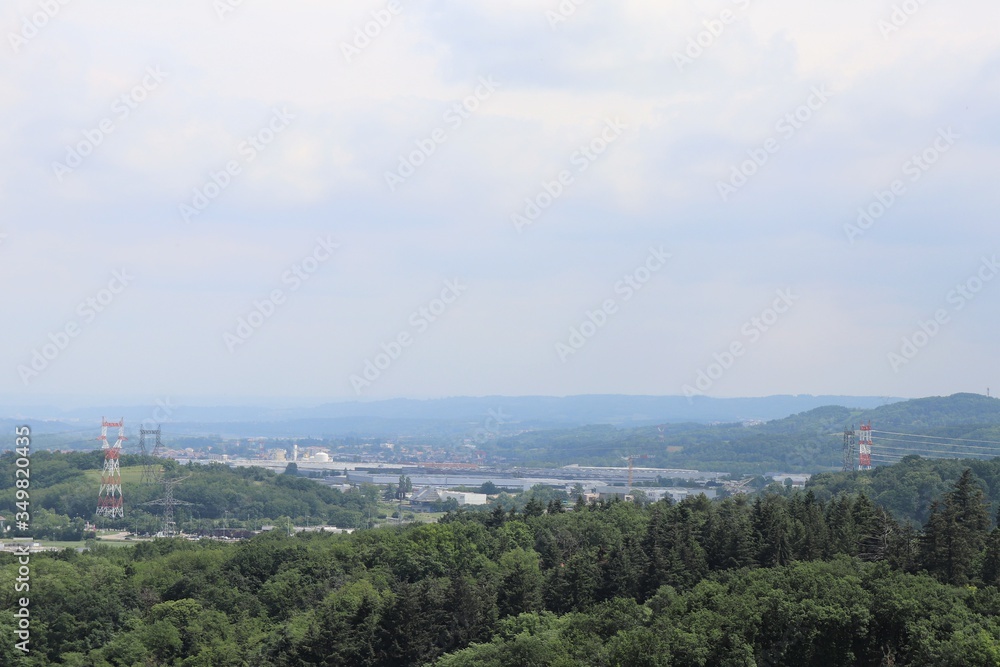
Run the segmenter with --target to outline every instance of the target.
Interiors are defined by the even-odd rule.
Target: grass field
[[[82,548],[86,546],[86,541],[64,541],[42,540],[35,540],[41,545],[47,547],[56,547],[61,549],[68,548]],[[132,546],[137,543],[134,541],[122,541],[102,540],[98,539],[97,544],[115,547],[123,547]]]
[[[143,466],[128,466],[126,467],[121,467],[120,470],[123,483],[138,483],[141,481]],[[86,477],[97,485],[100,481],[103,471],[94,469],[85,471]]]

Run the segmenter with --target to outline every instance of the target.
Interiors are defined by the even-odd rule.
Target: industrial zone
[[[389,489],[406,479],[406,488],[393,496],[401,508],[394,521],[402,523],[404,502],[407,516],[450,508],[486,506],[501,493],[516,494],[539,486],[564,491],[569,498],[582,497],[585,502],[616,499],[654,502],[668,497],[676,502],[693,495],[703,494],[708,498],[747,491],[753,478],[734,479],[726,473],[685,469],[634,466],[634,461],[646,456],[621,457],[628,464],[618,467],[568,465],[560,467],[532,467],[449,461],[336,461],[327,448],[311,446],[300,448],[298,444],[266,449],[261,438],[258,458],[232,457],[225,454],[200,455],[192,450],[167,450],[162,444],[162,429],[139,428],[139,440],[133,453],[143,456],[140,483],[162,487],[161,496],[141,504],[147,512],[160,515],[159,536],[181,535],[174,518],[177,507],[192,504],[176,498],[176,490],[188,476],[181,474],[167,475],[156,459],[171,458],[182,464],[220,463],[235,468],[258,467],[282,474],[293,464],[296,474],[345,492],[367,485]],[[120,459],[126,448],[125,420],[111,421],[102,418],[97,440],[105,456],[97,494],[95,524],[125,518],[127,502],[123,492]],[[900,454],[873,454],[873,429],[870,421],[856,430],[853,426],[843,432],[843,471],[871,470],[873,458],[896,457]],[[804,487],[811,474],[774,472],[764,477],[797,488]],[[354,530],[349,526],[282,526],[290,532],[307,530],[341,532]],[[236,540],[275,527],[262,525],[258,531],[226,530],[220,536]]]

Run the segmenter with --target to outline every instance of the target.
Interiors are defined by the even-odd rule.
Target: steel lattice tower
[[[855,471],[856,434],[853,426],[849,429],[845,429],[844,433],[843,456],[843,466],[842,470],[845,472]]]
[[[164,507],[163,522],[163,535],[168,537],[175,534],[174,507],[178,505],[194,505],[185,501],[178,500],[174,498],[174,489],[184,480],[191,476],[189,475],[183,477],[171,479],[161,479],[165,489],[164,497],[159,499],[142,503],[145,505],[160,505]]]
[[[102,416],[102,428],[101,435],[98,439],[102,442],[102,448],[105,453],[105,458],[97,504],[97,517],[104,516],[111,518],[123,518],[124,514],[121,477],[119,459],[123,443],[126,439],[124,433],[124,421],[123,417],[119,422],[107,422]],[[118,437],[116,443],[112,446],[108,444],[107,431],[109,427],[118,428]]]
[[[870,419],[867,424],[863,424],[860,428],[859,445],[859,469],[864,470],[871,470],[872,438],[872,429]]]
[[[158,483],[162,477],[162,473],[155,461],[149,461],[147,457],[155,457],[159,456],[161,445],[161,430],[158,424],[157,429],[144,429],[140,428],[140,438],[139,443],[140,451],[144,459],[141,483]],[[146,435],[155,436],[152,452],[147,452],[146,441]]]

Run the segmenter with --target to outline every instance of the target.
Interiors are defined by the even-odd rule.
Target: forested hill
[[[769,471],[793,472],[840,469],[844,429],[870,420],[876,429],[930,436],[1000,441],[1000,400],[975,394],[962,393],[950,396],[915,399],[868,409],[854,409],[837,406],[820,407],[784,418],[753,425],[738,423],[710,424],[685,423],[622,429],[607,425],[548,431],[532,431],[499,440],[489,448],[491,452],[528,464],[566,465],[572,463],[603,465],[620,465],[622,455],[644,456],[637,464],[654,467],[689,468],[758,475]]]
[[[213,520],[226,519],[231,527],[245,527],[276,522],[283,517],[304,522],[306,518],[342,527],[360,527],[376,506],[377,491],[373,489],[342,492],[301,477],[276,473],[260,468],[231,468],[222,464],[180,466],[171,460],[158,460],[169,478],[185,478],[175,489],[174,497],[185,504],[178,506],[176,518],[187,529],[212,526]],[[84,521],[93,518],[103,460],[102,452],[70,453],[38,451],[31,456],[31,485],[32,537],[75,541],[81,539]],[[122,455],[121,460],[124,496],[129,506],[128,519],[102,520],[102,526],[154,533],[161,529],[162,509],[144,504],[164,497],[164,486],[141,482],[140,456]],[[12,515],[16,512],[15,483],[16,455],[9,452],[0,456],[0,514]]]
[[[860,413],[865,420],[870,419],[883,429],[896,427],[914,429],[969,426],[977,426],[1000,425],[1000,399],[972,393],[959,393],[945,397],[930,397],[915,399],[883,406]]]
[[[988,460],[930,459],[910,456],[891,466],[879,466],[870,471],[825,473],[814,476],[806,486],[820,499],[830,498],[840,493],[863,493],[888,510],[899,520],[921,525],[928,520],[932,502],[954,484],[966,469],[971,470],[974,481],[984,491],[986,500],[990,505],[990,516],[996,518],[1000,509],[1000,457]]]
[[[672,665],[789,665],[818,667],[860,665],[1000,666],[1000,530],[992,526],[982,492],[971,475],[962,475],[944,494],[921,531],[899,524],[867,497],[843,494],[824,500],[814,493],[778,491],[711,502],[703,495],[644,506],[627,502],[526,504],[521,511],[455,512],[436,524],[359,531],[348,536],[270,532],[238,544],[158,540],[130,547],[31,555],[29,590],[14,589],[21,565],[13,554],[0,554],[0,660],[9,667],[254,666],[463,667],[668,667]],[[14,649],[19,594],[30,598],[30,654]]]

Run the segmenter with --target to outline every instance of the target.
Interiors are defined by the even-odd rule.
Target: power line
[[[873,459],[888,463],[896,463],[906,456],[905,454],[894,454],[890,453],[884,454],[877,454],[873,453],[872,457]],[[931,454],[925,454],[921,453],[920,457],[925,459],[942,460],[955,460],[957,457],[953,455],[946,455],[942,456]],[[986,460],[984,459],[974,459],[977,460]]]
[[[895,438],[883,438],[878,439],[881,441],[887,441],[918,445],[939,446],[950,446],[965,449],[976,449],[1000,453],[1000,447],[981,447],[972,445],[954,444],[946,442],[934,442],[910,440],[906,440]]]
[[[951,455],[952,458],[958,455],[972,457],[989,457],[990,455],[985,453],[973,452],[951,451],[927,449],[905,448],[886,446],[879,446],[878,450],[886,450],[913,453],[934,453]],[[1000,456],[1000,452],[996,452],[995,456]]]
[[[891,435],[897,435],[929,439],[938,439],[958,441],[969,442],[974,442],[997,445],[1000,448],[1000,441],[984,440],[958,438],[943,436],[937,436],[901,433],[877,430],[873,429],[873,433],[881,433]]]

